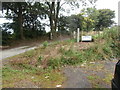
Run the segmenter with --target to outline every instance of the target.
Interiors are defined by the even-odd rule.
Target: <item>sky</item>
[[[117,23],[118,23],[118,3],[120,0],[98,0],[96,3],[96,8],[99,9],[110,9],[115,11],[115,15],[117,17],[113,20]],[[82,8],[80,9],[72,10],[72,12],[71,13],[67,13],[68,15],[72,14],[76,14],[79,13]],[[2,24],[4,22],[8,22],[8,20],[3,19],[5,18],[0,18],[0,24]],[[0,10],[0,14],[1,16],[1,12]],[[65,7],[67,7],[66,5]]]

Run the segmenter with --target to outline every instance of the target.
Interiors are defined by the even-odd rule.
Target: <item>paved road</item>
[[[86,67],[79,67],[81,66],[75,67],[69,66],[64,68],[63,71],[64,74],[67,79],[66,82],[65,82],[63,87],[66,88],[92,88],[96,86],[100,87],[101,88],[111,88],[111,82],[112,78],[108,75],[113,75],[115,68],[115,64],[116,64],[118,60],[116,58],[115,60],[111,60],[110,62],[110,60],[95,62],[95,64],[90,64],[92,65],[88,66],[88,62],[85,66]],[[92,81],[87,78],[90,76],[94,77],[93,78]],[[108,79],[111,78],[111,80]],[[106,79],[107,81],[107,82],[105,81]]]
[[[90,82],[89,82],[87,78],[87,74],[84,73],[84,69],[83,71],[81,68],[67,67],[66,67],[63,72],[64,73],[66,78],[67,78],[67,80],[64,85],[64,88],[92,88],[92,86]]]
[[[22,47],[12,48],[14,49],[2,50],[0,52],[0,57],[1,55],[0,60],[13,56],[17,55],[21,53],[23,53],[32,49],[36,48],[36,45],[35,47],[23,46]]]

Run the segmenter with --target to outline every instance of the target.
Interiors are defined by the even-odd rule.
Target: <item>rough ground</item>
[[[116,62],[117,62],[117,60],[113,60],[111,61],[106,61],[94,62],[84,63],[83,65],[74,67],[70,66],[69,67],[65,67],[63,71],[64,74],[67,79],[65,83],[64,84],[64,88],[111,88],[111,80],[113,76]]]
[[[63,69],[63,73],[67,79],[66,80],[62,86],[62,87],[67,88],[110,88],[111,86],[111,80],[113,76],[114,72],[114,68],[117,61],[117,60],[110,60],[105,61],[101,61],[97,62],[99,61],[93,62],[85,62],[84,64],[77,66],[68,66]],[[37,47],[33,47],[25,46],[23,47],[21,47],[7,50],[3,50],[2,53],[3,57],[1,58],[0,59],[2,59],[12,56],[22,53],[28,50],[36,48]],[[36,88],[38,87],[31,82],[27,81],[22,81],[20,82],[16,82],[16,86],[17,88],[21,87],[32,88]],[[80,43],[80,49],[87,49],[84,47],[89,46],[87,45],[91,43],[84,43],[81,45]],[[22,83],[23,82],[25,83]]]

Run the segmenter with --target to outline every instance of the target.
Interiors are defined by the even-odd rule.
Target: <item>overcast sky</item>
[[[99,9],[110,9],[115,11],[116,18],[114,19],[117,24],[118,22],[118,3],[120,0],[98,0],[96,3],[96,8]],[[77,10],[72,11],[72,14],[75,14],[80,12],[80,9],[75,9]],[[7,22],[5,19],[1,18],[0,19],[0,24],[4,23],[2,22]],[[0,10],[0,12],[1,12],[1,11]],[[69,12],[69,14],[70,14],[70,13]]]

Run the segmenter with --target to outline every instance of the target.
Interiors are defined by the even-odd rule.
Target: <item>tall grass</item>
[[[48,67],[50,67],[54,69],[58,67],[60,67],[66,65],[73,65],[78,64],[85,61],[89,61],[104,60],[110,60],[115,58],[119,58],[120,56],[120,47],[118,31],[116,27],[112,27],[114,28],[104,30],[103,33],[103,34],[98,35],[98,38],[97,36],[95,44],[91,47],[85,50],[78,51],[74,51],[71,47],[69,50],[66,50],[61,48],[60,51],[62,54],[61,58],[59,59],[52,59],[48,60]],[[101,43],[100,41],[101,39]]]

